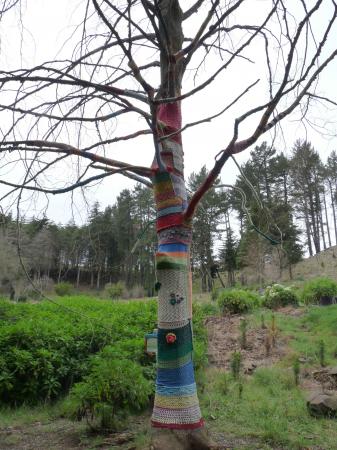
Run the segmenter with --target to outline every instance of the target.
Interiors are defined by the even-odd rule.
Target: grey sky
[[[233,119],[252,107],[268,99],[268,92],[263,63],[264,59],[263,46],[260,42],[244,55],[256,61],[252,63],[238,59],[229,72],[225,71],[213,84],[202,93],[183,102],[183,123],[193,122],[219,111],[236,97],[251,83],[260,78],[260,83],[226,114],[209,123],[187,130],[183,136],[185,155],[186,177],[193,171],[198,171],[204,163],[210,168],[218,151],[225,147],[232,135]],[[1,21],[1,42],[0,65],[6,69],[17,67],[28,67],[58,57],[70,56],[73,43],[78,40],[79,32],[75,27],[82,15],[85,2],[78,0],[27,0],[27,7],[23,7],[21,23],[19,12],[13,12]],[[278,128],[275,146],[279,151],[289,152],[295,140],[300,138],[310,140],[321,155],[324,160],[330,151],[337,148],[336,135],[336,110],[317,105],[312,110],[310,116],[311,124],[299,121],[301,114],[300,109],[288,120],[282,123],[282,130]],[[88,206],[83,200],[81,193],[76,191],[73,203],[70,195],[50,197],[48,201],[42,196],[37,201],[26,200],[22,205],[23,213],[31,216],[35,206],[38,212],[49,202],[48,217],[57,222],[67,222],[74,213],[77,220],[85,220]],[[116,145],[107,150],[110,157],[134,164],[150,165],[153,157],[153,147],[149,135],[129,142]],[[126,187],[131,188],[134,183],[118,174],[85,191],[89,203],[97,200],[104,206],[113,203],[120,190]],[[262,0],[246,0],[245,7],[236,13],[238,20],[242,22],[252,22],[263,15],[270,2]],[[321,77],[318,93],[331,98],[337,101],[335,85],[337,72],[337,64],[335,60]],[[238,172],[232,162],[228,162],[222,172],[222,182],[233,183]],[[321,32],[320,25],[332,12],[327,1],[317,20],[313,25],[313,30],[318,36]],[[121,118],[118,124],[110,123],[118,135],[138,128]],[[54,172],[55,184],[74,169],[68,163]],[[215,69],[216,65],[217,55],[207,61],[206,67],[201,66],[200,72],[205,74]],[[200,11],[186,32],[187,36],[192,35],[202,17],[204,11]],[[253,121],[248,122],[242,129],[241,137],[245,137],[256,123],[256,115]],[[68,137],[70,144],[77,146],[76,136],[63,134],[62,139],[63,143]],[[189,89],[193,84],[192,76],[187,71],[184,89]],[[82,133],[82,142],[90,141],[90,127]],[[264,140],[271,142],[275,136],[273,131],[262,137],[258,143]],[[249,150],[237,157],[239,162],[245,161],[249,156]],[[295,16],[301,2],[294,1],[292,5]],[[300,63],[304,47],[300,45],[297,57]],[[335,44],[332,40],[329,45],[330,51]],[[325,129],[325,136],[320,132],[322,125]],[[137,118],[140,128],[144,127]],[[185,2],[186,7],[193,2]],[[308,7],[314,2],[308,1]],[[274,67],[277,59],[275,54]]]

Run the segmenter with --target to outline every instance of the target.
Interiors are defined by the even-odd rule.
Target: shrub
[[[125,284],[120,281],[116,283],[107,283],[105,286],[104,295],[109,298],[112,299],[121,299],[123,296],[125,289]]]
[[[230,313],[234,314],[239,313],[239,314],[248,312],[255,308],[260,307],[260,297],[256,294],[252,292],[243,290],[234,289],[232,290],[225,290],[220,292],[218,299],[218,304],[219,308],[222,313]]]
[[[59,296],[66,296],[71,294],[73,289],[73,287],[71,283],[67,282],[61,282],[57,284],[56,284],[54,289],[55,289],[56,294]]]
[[[90,422],[98,421],[101,428],[116,430],[129,413],[142,409],[149,404],[149,400],[150,396],[153,392],[152,384],[143,376],[142,369],[139,365],[129,360],[112,360],[95,356],[92,361],[91,371],[84,381],[76,384],[71,390],[67,411],[70,416],[79,420],[85,418]]]
[[[337,295],[337,283],[329,278],[321,277],[322,278],[317,278],[310,281],[305,284],[302,293],[302,299],[304,303],[309,304],[315,304],[319,303],[321,298],[326,296],[328,297],[332,297]]]
[[[276,308],[285,306],[290,305],[298,305],[298,300],[297,296],[294,291],[292,287],[286,287],[279,284],[275,284],[271,286],[268,286],[265,290],[263,298],[263,305],[269,308],[275,309]]]

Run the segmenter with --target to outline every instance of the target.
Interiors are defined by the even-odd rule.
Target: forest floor
[[[337,432],[336,419],[315,419],[308,415],[305,398],[308,390],[322,389],[322,381],[313,375],[319,368],[318,342],[323,339],[326,346],[326,366],[337,366],[337,346],[336,337],[337,305],[323,309],[316,308],[312,310],[285,308],[273,315],[270,311],[257,311],[246,317],[247,323],[246,343],[242,349],[242,316],[207,317],[206,325],[208,332],[208,368],[197,374],[201,405],[211,436],[221,449],[272,450],[337,450]],[[0,411],[0,450],[111,450],[115,449],[136,450],[148,448],[150,412],[132,418],[129,427],[121,433],[103,435],[89,432],[85,423],[72,422],[60,416],[61,406],[57,405],[32,409],[23,407],[13,411]],[[240,352],[242,360],[242,374],[239,380],[233,380],[230,373],[233,352]],[[300,387],[295,385],[293,371],[294,360],[299,358],[301,363]],[[266,344],[270,337],[272,345]]]

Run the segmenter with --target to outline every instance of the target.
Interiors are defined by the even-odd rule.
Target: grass
[[[286,364],[295,358],[299,357],[303,357],[307,359],[309,365],[319,365],[319,351],[320,341],[323,340],[326,350],[326,365],[337,365],[337,304],[325,307],[319,307],[315,306],[302,308],[303,315],[295,316],[286,315],[280,312],[275,312],[276,325],[280,333],[289,339],[288,347],[292,350],[287,357],[281,364]],[[261,325],[261,310],[256,310],[249,319],[256,328]],[[270,326],[272,314],[270,310],[264,310],[263,313],[267,327]]]
[[[227,379],[225,383],[225,392],[223,380],[225,374],[217,370],[208,371],[208,379],[202,399],[202,407],[205,417],[213,431],[221,432],[226,436],[245,438],[259,441],[258,448],[261,448],[261,443],[272,448],[276,446],[287,449],[301,449],[310,447],[313,443],[323,449],[330,450],[337,449],[337,429],[335,421],[326,419],[316,419],[309,416],[307,411],[303,392],[296,386],[291,371],[280,368],[267,368],[257,370],[252,377],[244,381],[242,395],[240,400],[238,383]],[[250,443],[246,450],[254,448]]]

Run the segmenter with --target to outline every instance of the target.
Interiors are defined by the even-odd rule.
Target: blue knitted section
[[[174,206],[166,208],[162,210],[158,210],[157,213],[157,217],[162,217],[167,215],[176,213],[180,213],[182,209],[181,205],[177,206]]]
[[[170,387],[173,386],[181,386],[190,385],[195,382],[194,377],[193,364],[191,360],[189,363],[184,366],[177,368],[173,369],[169,369],[165,368],[166,369],[157,368],[157,385],[163,384]]]
[[[188,246],[185,244],[177,243],[174,243],[170,244],[160,244],[158,248],[158,251],[161,252],[187,252],[188,250]]]
[[[189,385],[173,387],[174,386],[170,387],[166,386],[157,384],[156,387],[156,391],[159,395],[166,396],[188,396],[193,395],[196,391],[196,384],[194,383],[190,385]]]

